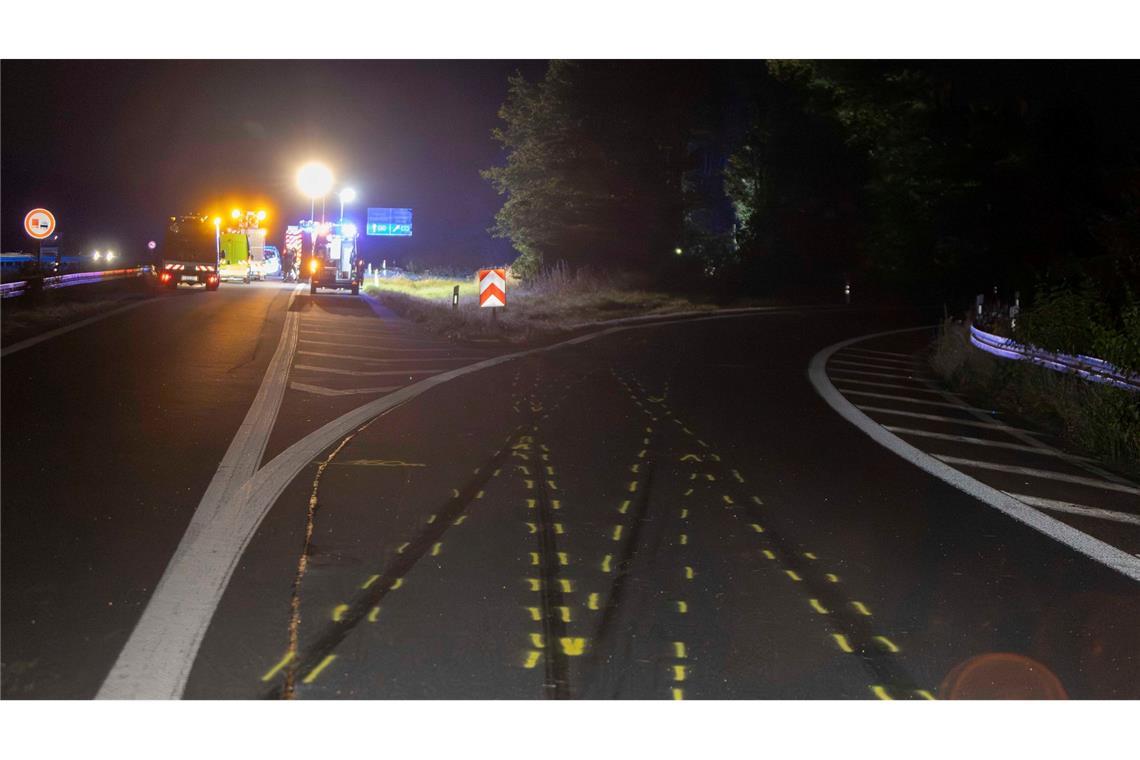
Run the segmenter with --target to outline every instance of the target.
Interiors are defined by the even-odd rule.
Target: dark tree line
[[[506,199],[494,230],[514,242],[524,272],[557,261],[670,275],[683,271],[729,292],[834,292],[844,280],[925,300],[962,298],[988,288],[1032,290],[1043,282],[1080,281],[1105,291],[1109,299],[1126,299],[1140,272],[1140,69],[1133,63],[1031,62],[554,62],[540,83],[513,77],[496,136],[505,149],[506,163],[485,173]]]

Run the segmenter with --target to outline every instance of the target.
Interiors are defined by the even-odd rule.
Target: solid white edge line
[[[125,312],[145,304],[161,300],[153,297],[141,299],[104,313],[96,315],[72,324],[63,326],[22,341],[0,350],[0,359],[58,336]]]
[[[289,483],[315,458],[354,429],[451,380],[511,361],[584,343],[619,332],[681,324],[758,316],[754,311],[611,327],[554,344],[502,355],[426,378],[354,409],[295,442],[247,479],[211,516],[196,512],[176,553],[113,670],[99,691],[99,698],[176,699],[182,696],[199,648],[239,560],[262,521]]]
[[[164,639],[179,637],[183,632],[170,630],[166,623],[179,612],[179,603],[194,596],[193,587],[201,581],[200,568],[210,560],[200,553],[200,539],[218,526],[227,526],[235,519],[225,511],[234,494],[258,469],[284,397],[290,364],[297,344],[299,314],[290,308],[300,286],[291,294],[278,344],[264,374],[256,395],[193,515],[182,538],[131,635],[97,694],[96,699],[112,699],[178,696],[184,686],[189,670],[187,664],[165,658]],[[178,684],[177,693],[140,693],[139,684],[143,679],[152,679],[164,685]],[[206,628],[184,632],[200,639]]]
[[[875,338],[923,330],[934,330],[934,325],[873,333],[844,340],[823,349],[813,356],[808,366],[808,378],[815,390],[831,408],[878,444],[923,470],[989,506],[1135,581],[1140,581],[1140,559],[1078,530],[951,467],[902,440],[856,408],[831,384],[826,372],[826,363],[833,353],[849,345]]]

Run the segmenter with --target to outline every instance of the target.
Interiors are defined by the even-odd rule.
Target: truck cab
[[[171,217],[165,234],[158,274],[160,286],[175,290],[180,284],[203,285],[207,291],[217,291],[219,284],[219,260],[215,226],[211,224],[208,217],[189,215],[187,216]]]

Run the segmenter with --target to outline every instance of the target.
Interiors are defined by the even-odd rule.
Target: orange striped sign
[[[479,306],[495,308],[506,306],[506,269],[491,269],[479,270],[477,275],[479,287]]]

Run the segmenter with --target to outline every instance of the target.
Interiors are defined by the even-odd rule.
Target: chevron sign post
[[[479,307],[497,308],[506,306],[506,269],[487,269],[478,271],[479,297]]]

